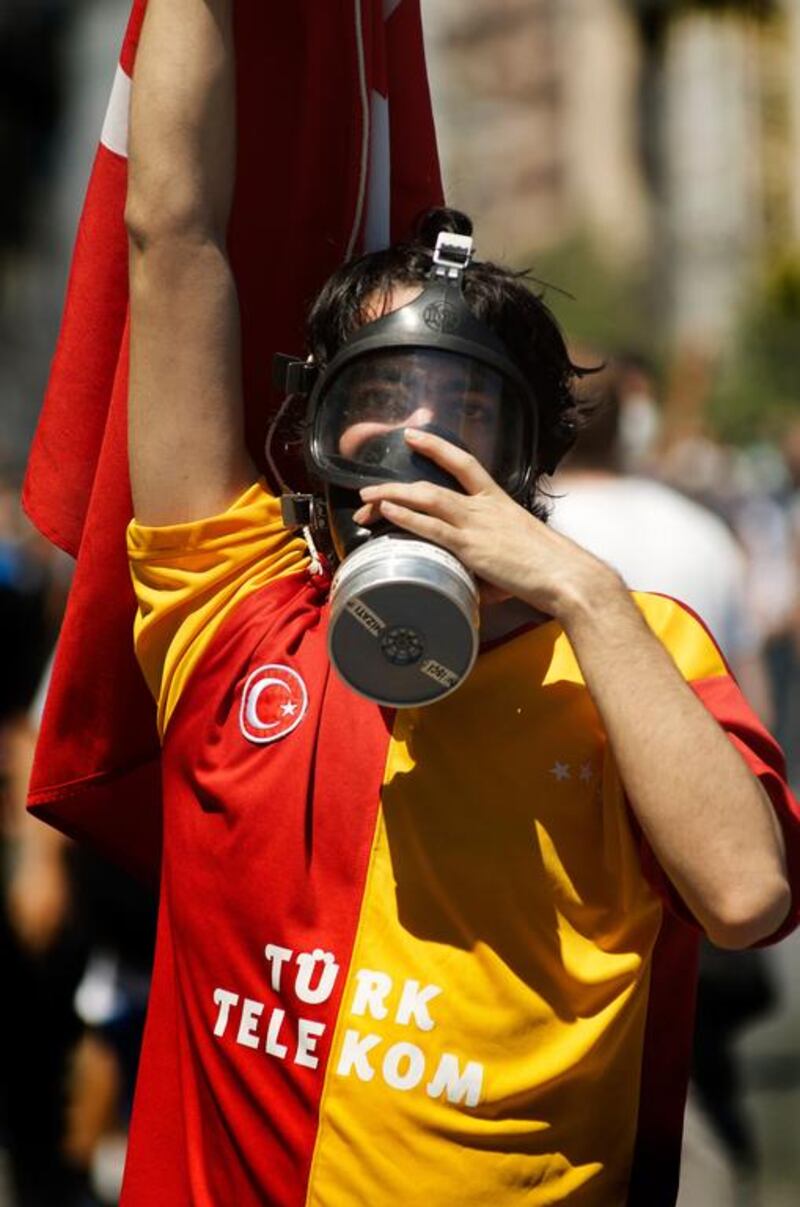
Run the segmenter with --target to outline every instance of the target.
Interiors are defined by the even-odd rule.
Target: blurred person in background
[[[71,560],[51,547],[25,521],[19,504],[19,483],[13,474],[0,474],[0,601],[4,672],[0,686],[0,770],[2,774],[0,934],[8,992],[4,996],[0,1061],[0,1204],[5,1207],[67,1207],[117,1201],[127,1122],[147,996],[153,937],[153,896],[27,815],[25,805],[30,768],[49,677],[46,662],[58,632],[71,573]],[[77,110],[91,87],[93,14],[110,10],[120,24],[127,14],[121,0],[4,0],[0,6],[0,179],[14,184],[0,191],[0,385],[12,392],[2,411],[2,460],[17,464],[24,399],[34,395],[42,340],[47,340],[47,298],[61,294],[63,264],[50,256],[59,239],[58,191],[68,187],[74,147],[60,140],[67,108]],[[68,98],[64,93],[69,73],[77,86]],[[41,343],[31,339],[32,322]],[[79,37],[67,41],[75,25]]]
[[[2,776],[2,875],[0,879],[0,932],[5,988],[0,1009],[0,1147],[4,1148],[14,1203],[20,1207],[49,1207],[79,1203],[83,1181],[61,1154],[65,1104],[64,1087],[68,1053],[78,1031],[71,1001],[84,963],[80,939],[71,920],[71,889],[64,857],[65,842],[25,815],[25,798],[35,736],[27,714],[54,635],[52,621],[64,586],[47,565],[53,554],[23,521],[17,500],[16,483],[7,479],[0,483],[0,635],[4,673],[0,679],[0,753]]]
[[[660,475],[682,493],[723,517],[739,541],[747,559],[746,595],[748,612],[760,638],[773,706],[773,728],[786,753],[790,780],[797,784],[800,776],[800,590],[800,421],[788,424],[778,447],[764,441],[737,450],[700,431],[682,438],[665,451],[659,466]]]
[[[775,730],[785,748],[792,782],[800,781],[800,421],[794,420],[784,431],[779,450],[770,466],[764,467],[759,476],[757,463],[744,490],[732,510],[734,524],[750,556],[754,571],[752,577],[752,604],[764,634],[766,655],[775,703]]]
[[[652,408],[654,377],[637,358],[611,362],[581,387],[592,403],[592,417],[554,485],[553,526],[614,566],[632,589],[670,594],[696,611],[707,624],[754,709],[768,726],[772,721],[773,707],[760,630],[751,616],[746,553],[721,516],[659,481],[624,473],[627,465],[657,467],[652,453],[659,424]],[[754,1200],[758,1160],[752,1124],[746,1114],[736,1045],[743,1027],[763,1018],[778,1003],[774,980],[766,955],[761,951],[724,952],[704,942],[701,952],[693,1054],[692,1085],[686,1114],[679,1207],[729,1207]],[[626,406],[633,381],[648,383],[647,408],[634,404],[644,419],[626,428]]]
[[[658,399],[658,384],[656,370],[651,360],[637,349],[630,349],[614,357],[614,366],[619,413],[618,438],[618,449],[615,455],[625,473],[651,474],[655,472],[662,429],[662,414]]]
[[[67,893],[72,920],[79,928],[86,959],[71,1004],[80,1027],[68,1063],[61,1148],[72,1168],[87,1175],[94,1200],[87,1189],[84,1203],[115,1204],[119,1198],[136,1073],[149,991],[155,924],[155,900],[153,892],[112,865],[29,818],[23,847],[32,858],[31,874],[14,882],[14,900],[21,919],[34,914],[43,886],[36,879],[36,855],[43,848],[60,857],[62,869],[67,856]],[[28,714],[31,740],[38,734],[52,667],[51,658]]]
[[[0,928],[5,970],[16,991],[3,997],[0,1097],[0,1148],[5,1149],[13,1207],[81,1207],[117,1202],[125,1150],[125,1139],[147,1001],[154,934],[155,906],[152,893],[26,813],[25,802],[33,752],[46,696],[52,659],[44,666],[62,615],[71,562],[41,539],[22,517],[14,481],[0,485],[0,614],[4,659],[0,737],[3,778],[3,866]]]
[[[624,359],[585,381],[583,387],[598,409],[554,484],[553,526],[613,565],[632,589],[672,595],[701,616],[723,652],[750,703],[768,727],[772,718],[772,703],[762,655],[761,636],[748,611],[748,567],[745,552],[723,520],[707,508],[653,478],[626,473],[628,465],[655,465],[653,447],[659,424],[648,399],[645,440],[631,438],[630,384],[632,371],[640,373],[635,360]]]
[[[791,769],[797,777],[800,772],[800,637],[800,420],[795,420],[784,434],[782,449],[787,475],[785,487],[780,496],[787,522],[787,537],[794,589],[791,604],[787,611],[782,640],[774,652],[774,661],[782,665],[782,652],[791,671],[781,680],[775,673],[775,688],[777,696],[778,725],[781,726],[794,757]]]

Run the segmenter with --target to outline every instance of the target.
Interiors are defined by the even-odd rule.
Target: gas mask
[[[409,427],[430,431],[471,452],[512,497],[525,497],[534,471],[537,438],[536,407],[530,387],[495,333],[472,314],[463,297],[463,275],[473,256],[472,238],[443,232],[438,239],[429,278],[416,300],[357,329],[322,372],[312,363],[276,357],[276,382],[288,393],[309,396],[304,453],[310,474],[324,485],[326,519],[340,563],[331,586],[329,653],[336,671],[356,692],[381,704],[398,708],[427,705],[457,689],[472,669],[479,646],[479,596],[473,576],[450,552],[382,522],[365,529],[354,522],[362,487],[393,481],[426,481],[460,491],[460,484],[433,462],[411,450],[404,436]],[[314,525],[316,498],[285,493],[281,503],[287,526]]]

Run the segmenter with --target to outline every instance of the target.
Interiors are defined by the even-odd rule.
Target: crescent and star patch
[[[271,743],[288,735],[302,722],[308,710],[308,692],[302,677],[292,668],[277,664],[268,664],[258,668],[250,674],[243,689],[239,716],[240,729],[247,740],[256,744]]]

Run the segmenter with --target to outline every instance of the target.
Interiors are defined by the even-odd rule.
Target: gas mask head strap
[[[474,258],[475,251],[473,237],[441,231],[437,238],[429,280],[461,288],[464,272]],[[273,358],[273,387],[285,394],[307,396],[311,394],[320,372],[319,368],[310,358],[306,360],[282,354],[276,354]]]

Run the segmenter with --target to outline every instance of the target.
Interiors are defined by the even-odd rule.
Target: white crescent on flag
[[[361,1],[355,0],[354,12],[364,124],[361,179],[349,253],[353,254],[365,207],[364,251],[373,251],[389,245],[391,226],[391,164],[389,99],[374,88],[367,104],[366,72]],[[129,116],[132,81],[120,63],[117,68],[100,138],[101,144],[110,151],[124,158],[128,156]],[[386,21],[394,14],[402,0],[383,0],[383,16]]]
[[[128,151],[129,115],[132,81],[121,65],[118,65],[107,110],[102,128],[100,141],[108,150],[127,159]]]
[[[354,0],[354,16],[358,71],[359,92],[362,116],[362,132],[357,199],[353,223],[347,247],[345,259],[349,260],[355,253],[359,233],[361,228],[368,185],[370,141],[370,110],[367,79],[366,58],[361,0]]]
[[[367,208],[364,241],[364,251],[371,252],[388,246],[391,240],[391,156],[389,110],[389,99],[373,89],[371,100],[370,143],[370,159]]]
[[[391,241],[391,153],[389,97],[378,89],[374,87],[371,94],[370,115],[370,158],[367,207],[364,238],[364,251],[371,252],[388,246]],[[383,0],[382,12],[385,21],[389,20],[403,0]]]

